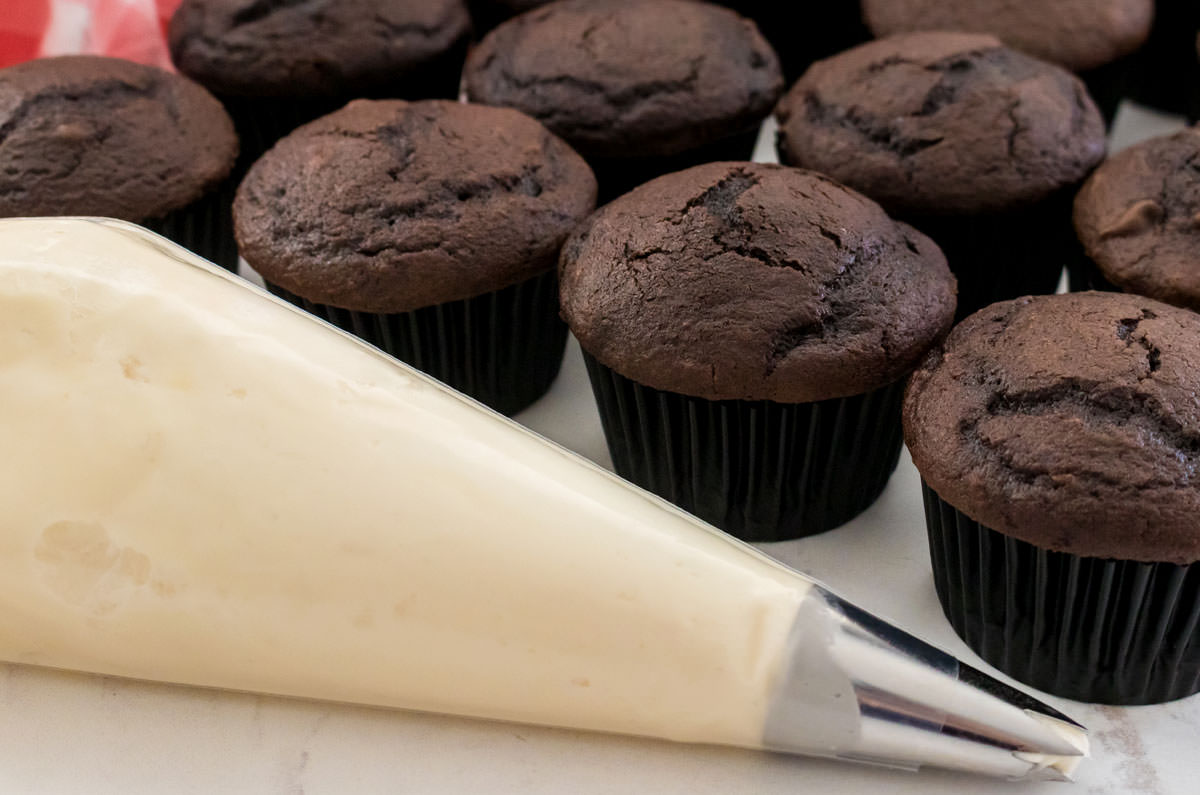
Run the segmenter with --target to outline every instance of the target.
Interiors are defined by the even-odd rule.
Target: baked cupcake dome
[[[1103,163],[1083,186],[1075,201],[1075,228],[1088,259],[1072,270],[1072,286],[1081,289],[1117,289],[1148,296],[1174,305],[1200,310],[1200,130],[1189,128],[1172,135],[1151,139],[1127,148]]]
[[[779,104],[781,159],[787,163],[820,171],[880,202],[888,212],[922,229],[941,245],[960,282],[960,311],[967,312],[1000,298],[1054,290],[1064,264],[1077,252],[1070,228],[1070,204],[1078,185],[1105,154],[1104,123],[1080,80],[1065,70],[1004,46],[992,36],[951,33],[912,33],[877,40],[813,65]]]
[[[541,125],[516,111],[435,100],[417,102],[361,100],[294,131],[256,163],[239,189],[233,211],[241,253],[273,289],[508,414],[530,403],[548,387],[560,363],[565,329],[557,318],[554,267],[562,240],[594,207],[595,182],[584,160]]]
[[[300,125],[339,108],[354,99],[366,97],[415,99],[456,97],[472,25],[463,0],[308,0],[302,3],[265,0],[184,0],[170,20],[167,38],[175,67],[209,89],[222,100],[234,120],[244,150],[234,177],[239,182],[251,164],[277,140]]]
[[[1174,699],[1200,689],[1200,644],[1193,640],[1196,616],[1200,614],[1200,568],[1189,565],[1200,559],[1200,493],[1192,482],[1200,434],[1200,315],[1137,296],[1107,292],[1024,298],[991,306],[964,320],[912,376],[904,404],[905,439],[924,481],[935,578],[943,607],[958,633],[985,659],[1018,679],[1059,695],[1091,701],[1139,703]]]
[[[515,108],[539,120],[592,162],[605,194],[620,192],[605,188],[607,182],[624,189],[639,181],[617,171],[622,163],[641,161],[646,178],[680,166],[679,156],[698,153],[703,163],[706,148],[736,140],[749,158],[758,127],[784,87],[776,55],[753,24],[727,9],[691,0],[561,0],[514,18],[495,28],[470,54],[463,74],[470,101]]]
[[[32,60],[0,71],[0,216],[102,216],[149,224],[210,259],[219,260],[218,251],[231,248],[232,231],[227,223],[193,230],[195,234],[182,234],[213,212],[207,200],[233,167],[239,147],[232,123],[218,101],[194,82],[162,70],[120,59],[96,56],[64,56]]]
[[[617,471],[737,536],[769,541],[829,529],[864,509],[882,490],[900,449],[895,431],[899,382],[949,327],[954,311],[954,282],[936,245],[912,228],[890,220],[878,205],[820,175],[781,166],[745,163],[712,163],[655,179],[600,209],[567,241],[560,262],[562,312],[586,354]]]
[[[863,18],[877,37],[922,30],[941,30],[992,34],[1014,48],[1080,73],[1106,119],[1112,120],[1131,79],[1131,55],[1147,41],[1154,17],[1154,0],[1050,0],[1038,3],[977,0],[862,0]]]
[[[335,98],[383,95],[419,98],[443,75],[429,72],[446,54],[463,48],[470,33],[470,19],[462,0],[312,0],[302,3],[249,0],[184,0],[170,21],[168,38],[175,67],[219,95],[254,97]]]
[[[875,35],[881,37],[916,31],[952,31],[992,34],[1009,46],[1077,72],[1094,69],[1135,51],[1146,41],[1154,16],[1154,0],[1048,0],[1038,3],[985,0],[861,0],[864,21]]]

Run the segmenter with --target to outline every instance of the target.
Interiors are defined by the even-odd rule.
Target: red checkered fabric
[[[165,41],[165,25],[181,0],[0,0],[4,10],[0,17],[0,67],[41,56],[75,53],[103,54],[168,68],[170,63]]]

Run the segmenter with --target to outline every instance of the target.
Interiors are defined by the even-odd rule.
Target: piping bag
[[[840,758],[911,769],[927,765],[1013,778],[1067,778],[1087,751],[1086,733],[1072,720],[835,596],[825,587],[153,234],[126,223],[95,219],[7,219],[0,221],[0,499],[0,659],[116,676]]]

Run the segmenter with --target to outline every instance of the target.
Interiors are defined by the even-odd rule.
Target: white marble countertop
[[[942,793],[1078,792],[1095,793],[1191,793],[1200,790],[1200,760],[1194,745],[1200,734],[1200,695],[1167,705],[1132,708],[1097,707],[1041,696],[1091,729],[1094,758],[1080,768],[1078,784],[1015,784],[937,772],[903,773],[820,760],[269,697],[127,681],[11,665],[0,665],[0,793],[48,792],[127,793],[343,792],[634,793]],[[822,579],[848,599],[993,674],[956,636],[942,615],[933,590],[917,475],[905,455],[883,496],[871,509],[848,525],[821,536],[762,547],[786,563]],[[609,461],[578,348],[572,341],[563,373],[548,396],[517,418],[530,427],[604,464]],[[1120,120],[1114,145],[1178,125],[1177,121],[1125,112]]]

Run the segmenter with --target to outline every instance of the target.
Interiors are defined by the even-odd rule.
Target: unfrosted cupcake
[[[923,480],[934,578],[943,609],[958,634],[984,659],[1018,680],[1063,697],[1115,704],[1151,703],[1180,698],[1200,689],[1200,490],[1195,488],[1200,446],[1200,315],[1143,297],[1113,293],[1080,293],[1023,298],[990,306],[963,321],[913,375],[904,403],[905,438]]]
[[[1010,46],[1079,73],[1107,118],[1111,119],[1128,83],[1131,62],[1128,57],[1142,46],[1149,35],[1154,16],[1154,0],[1054,0],[1003,2],[992,0],[861,0],[864,19],[876,36],[924,30],[941,30],[993,34]]]
[[[750,158],[762,119],[768,115],[784,86],[777,57],[752,22],[729,10],[708,3],[685,0],[562,0],[513,18],[489,33],[470,55],[463,76],[470,101],[515,108],[539,120],[586,157],[596,173],[602,198],[611,198],[650,178],[702,162]]]
[[[234,165],[239,147],[232,123],[218,101],[193,82],[160,69],[119,59],[95,56],[64,56],[38,59],[0,70],[0,217],[77,215],[111,217],[147,225],[208,259],[232,269],[238,261],[228,212],[228,198],[218,190]]]
[[[1190,128],[1171,135],[1151,139],[1127,148],[1103,163],[1084,185],[1076,199],[1074,210],[1075,228],[1086,255],[1071,266],[1071,285],[1074,290],[1096,289],[1121,290],[1148,296],[1179,306],[1200,310],[1200,129]]]
[[[818,170],[880,202],[888,212],[929,234],[942,248],[959,281],[959,315],[1004,298],[1055,291],[1063,266],[1078,254],[1071,222],[1071,205],[1078,186],[1105,155],[1105,132],[1102,118],[1080,80],[1066,70],[1007,47],[993,36],[937,32],[904,34],[869,43],[813,65],[779,104],[781,160],[790,164]]]
[[[255,164],[240,187],[233,211],[241,254],[262,275],[272,291],[504,413],[515,413],[543,395],[559,370],[567,331],[558,316],[555,265],[562,240],[594,207],[596,184],[585,161],[533,119],[511,110],[433,100],[418,102],[361,100],[292,132]]]
[[[773,541],[821,532],[841,524],[868,507],[884,488],[900,454],[899,402],[906,374],[949,328],[954,312],[954,281],[937,246],[911,227],[891,220],[877,204],[821,175],[784,166],[744,163],[712,163],[658,178],[604,206],[573,234],[563,250],[560,265],[562,312],[584,352],[616,472],[747,541]]]
[[[184,0],[170,20],[168,38],[174,66],[216,94],[231,112],[243,143],[247,166],[284,134],[304,123],[360,97],[423,98],[456,96],[463,61],[470,36],[470,19],[463,0],[307,0],[303,2],[263,2],[259,0]]]

